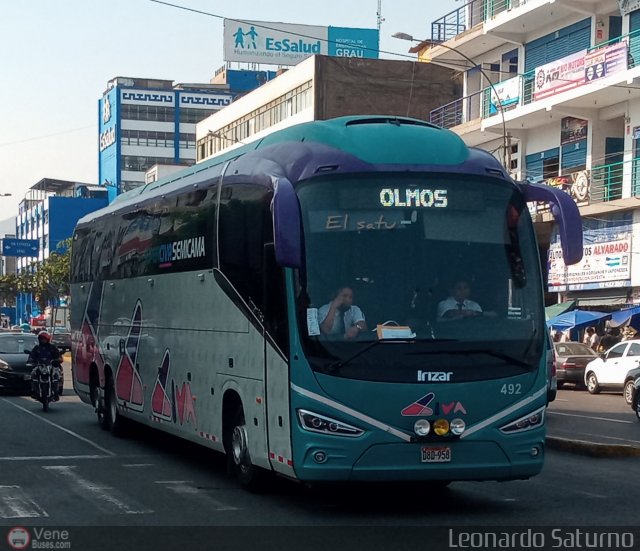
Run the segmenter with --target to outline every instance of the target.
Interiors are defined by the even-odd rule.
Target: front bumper
[[[31,390],[31,377],[30,372],[0,370],[0,391],[7,392],[13,392],[25,394],[30,394]]]

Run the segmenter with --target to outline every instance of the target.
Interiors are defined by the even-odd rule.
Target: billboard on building
[[[103,186],[107,189],[109,201],[112,201],[117,196],[117,187],[119,180],[119,174],[118,157],[119,159],[118,129],[117,125],[119,106],[119,99],[117,95],[117,89],[115,88],[104,95],[99,101],[99,118],[98,122],[99,132],[99,184]]]
[[[294,65],[312,55],[318,54],[345,57],[378,58],[379,31],[375,29],[366,29],[304,25],[274,22],[244,21],[225,19],[223,37],[224,60],[252,63],[262,63],[280,65]]]
[[[552,292],[584,288],[587,284],[593,289],[611,287],[612,283],[631,279],[631,258],[632,252],[631,233],[620,239],[585,244],[583,258],[579,263],[568,266],[564,264],[560,243],[552,243],[549,250],[548,277],[548,290]]]

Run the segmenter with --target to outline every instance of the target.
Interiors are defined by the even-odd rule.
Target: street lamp
[[[441,47],[451,51],[459,55],[471,64],[472,68],[476,66],[487,81],[490,88],[496,98],[497,106],[502,118],[503,156],[503,164],[508,172],[510,168],[507,164],[508,149],[507,140],[506,125],[503,106],[499,95],[488,75],[486,74],[481,65],[476,62],[458,49],[447,45],[443,43],[429,39],[420,40],[415,38],[409,34],[401,32],[396,32],[391,37],[414,42],[419,42],[420,46]]]

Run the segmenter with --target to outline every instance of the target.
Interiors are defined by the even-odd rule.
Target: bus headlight
[[[364,430],[352,426],[340,421],[306,410],[299,409],[298,414],[300,424],[303,429],[311,432],[315,432],[340,436],[356,437],[363,434]]]
[[[433,424],[434,432],[439,436],[446,436],[449,432],[449,422],[445,419],[437,419]]]
[[[460,418],[454,418],[450,423],[450,430],[452,434],[458,436],[462,434],[466,428],[466,424],[464,420]]]
[[[426,436],[430,433],[431,427],[429,421],[425,419],[420,419],[415,422],[414,427],[414,432],[419,436]]]
[[[504,433],[509,434],[530,430],[538,427],[542,425],[544,421],[544,412],[545,408],[544,406],[500,428],[500,431]]]

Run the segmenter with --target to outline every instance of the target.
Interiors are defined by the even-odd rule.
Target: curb
[[[640,457],[640,446],[624,445],[603,444],[579,440],[572,440],[558,437],[546,436],[546,447],[550,449],[594,457]]]

